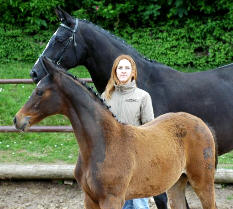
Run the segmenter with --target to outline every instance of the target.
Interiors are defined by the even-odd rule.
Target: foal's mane
[[[83,22],[91,26],[97,30],[98,31],[102,33],[110,38],[120,42],[122,44],[133,53],[147,61],[152,62],[150,63],[155,63],[160,64],[160,63],[154,60],[152,60],[146,57],[141,55],[138,51],[126,42],[121,38],[120,38],[112,33],[93,23],[85,19],[79,19],[79,21]]]
[[[96,92],[93,87],[89,86],[86,81],[81,80],[81,79],[76,76],[72,74],[62,70],[61,72],[65,74],[66,75],[67,75],[76,81],[77,81],[86,89],[100,101],[102,105],[103,104],[108,110],[109,106],[105,103],[104,99],[101,98],[99,94],[99,93]]]
[[[82,86],[90,92],[94,97],[94,98],[98,99],[96,100],[100,102],[100,104],[101,104],[108,110],[112,113],[112,116],[119,122],[115,115],[111,112],[110,108],[110,106],[106,104],[105,100],[102,98],[101,97],[98,92],[95,91],[94,88],[88,85],[87,82],[80,79],[76,76],[75,76],[72,74],[60,68],[61,70],[59,71],[73,79],[75,81],[79,81],[77,82],[81,84],[81,86]]]

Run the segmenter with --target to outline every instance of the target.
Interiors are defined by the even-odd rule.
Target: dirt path
[[[0,181],[0,209],[84,209],[83,198],[83,194],[77,184],[75,183],[72,185],[66,185],[61,182],[41,181]],[[216,196],[218,209],[233,209],[233,185],[222,186],[220,185],[216,185]],[[192,209],[197,209],[201,208],[199,201],[189,186],[187,192],[187,198],[190,205]],[[150,203],[151,209],[155,209],[157,208],[151,200]]]

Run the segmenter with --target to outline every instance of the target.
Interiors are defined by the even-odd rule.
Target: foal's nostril
[[[16,117],[14,117],[13,122],[15,125],[17,121]]]

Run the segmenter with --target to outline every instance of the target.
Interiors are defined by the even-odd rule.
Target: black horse
[[[232,126],[233,122],[233,64],[231,64],[212,70],[202,72],[188,73],[179,72],[167,66],[154,61],[149,60],[143,57],[134,49],[120,39],[99,27],[85,20],[79,20],[72,17],[67,13],[57,8],[56,12],[62,23],[50,40],[41,56],[46,56],[64,68],[68,70],[78,65],[83,65],[87,68],[98,91],[103,92],[109,78],[113,62],[116,57],[122,54],[127,54],[133,57],[136,62],[138,70],[138,76],[137,85],[148,92],[152,98],[155,116],[170,112],[176,112],[181,111],[190,113],[201,118],[212,127],[215,133],[218,146],[218,151],[219,155],[226,153],[232,150],[233,146],[233,130]],[[40,57],[35,64],[31,72],[31,76],[36,83],[47,74],[46,70]],[[165,203],[160,203],[165,206],[157,206],[160,208],[166,208]]]

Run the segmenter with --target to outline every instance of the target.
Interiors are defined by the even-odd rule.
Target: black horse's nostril
[[[30,73],[30,75],[34,83],[38,83],[39,81],[37,71],[36,73],[33,69]]]
[[[30,75],[33,80],[37,79],[37,74],[33,69],[30,73]]]
[[[17,118],[16,120],[16,116],[15,118],[14,116],[13,123],[16,124]]]

